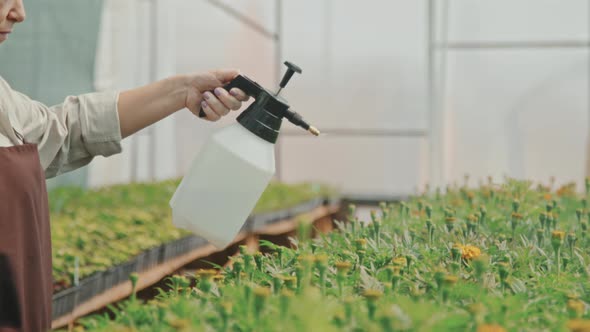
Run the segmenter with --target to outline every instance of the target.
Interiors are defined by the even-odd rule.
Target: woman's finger
[[[230,111],[221,101],[216,98],[214,94],[208,91],[204,93],[204,96],[205,100],[210,108],[221,117],[227,115]]]
[[[215,94],[220,101],[229,109],[234,110],[238,110],[241,106],[241,102],[233,96],[228,93],[225,89],[219,87],[214,90]]]
[[[217,69],[219,70],[214,70],[210,72],[217,79],[224,84],[228,83],[238,75],[239,75],[240,71],[236,69]]]
[[[249,96],[244,93],[241,89],[237,88],[232,88],[231,90],[230,88],[229,94],[233,96],[238,100],[242,102],[244,102],[248,100],[249,98]]]
[[[203,111],[204,111],[206,115],[206,119],[213,122],[217,121],[222,117],[214,111],[209,105],[207,101],[203,100],[201,103],[201,107]]]

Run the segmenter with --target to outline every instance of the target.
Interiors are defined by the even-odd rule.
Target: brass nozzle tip
[[[308,131],[312,134],[316,136],[319,136],[320,135],[320,131],[316,128],[312,126],[310,126]]]

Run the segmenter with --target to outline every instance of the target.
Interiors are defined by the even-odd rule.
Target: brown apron
[[[0,332],[47,332],[51,326],[52,278],[52,262],[48,202],[44,172],[41,166],[36,144],[24,144],[8,147],[0,147]]]

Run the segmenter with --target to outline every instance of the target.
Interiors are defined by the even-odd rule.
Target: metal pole
[[[439,42],[435,43],[435,48],[440,49],[463,50],[480,50],[501,49],[520,50],[543,49],[587,49],[590,45],[589,41],[583,40],[548,40],[546,41],[471,41]]]
[[[277,34],[270,31],[265,28],[265,27],[254,20],[236,10],[232,7],[218,0],[207,0],[210,4],[218,8],[224,12],[252,29],[262,35],[268,38],[276,40]]]
[[[371,129],[349,128],[326,128],[322,127],[322,134],[325,134],[324,138],[328,139],[332,137],[345,136],[370,137],[392,137],[405,138],[409,137],[416,138],[424,138],[428,139],[429,135],[429,131],[422,129]],[[295,136],[302,137],[309,137],[309,132],[296,129],[281,129],[281,135],[285,137],[291,137]]]
[[[332,36],[333,16],[332,14],[333,2],[332,0],[325,0],[325,5],[324,9],[325,13],[325,17],[324,22],[325,22],[324,33],[324,57],[325,55],[324,63],[324,67],[326,71],[324,87],[328,89],[331,87],[327,86],[331,83],[332,75],[331,67],[332,59],[332,45],[331,41]]]
[[[586,157],[586,168],[585,175],[586,177],[590,176],[590,49],[587,49],[587,67],[588,65],[587,72],[587,99],[588,117],[587,122],[588,120],[587,136],[588,134],[586,152],[587,156]],[[588,6],[587,17],[587,28],[590,37],[590,6]],[[590,43],[590,41],[587,42]]]
[[[130,159],[130,167],[131,175],[130,173],[131,182],[138,182],[137,166],[138,168],[139,150],[139,138],[140,134],[138,134],[131,136]],[[145,36],[143,35],[144,11],[141,5],[142,1],[135,1],[135,5],[139,12],[139,15],[135,18],[136,32],[136,47],[140,49],[143,45],[143,41]],[[139,61],[134,64],[136,65],[135,82],[138,85],[143,82],[140,75],[142,69]]]
[[[427,5],[426,26],[427,68],[427,93],[429,121],[428,139],[429,143],[429,173],[430,177],[429,181],[433,189],[439,185],[439,177],[437,165],[440,166],[439,157],[439,152],[435,145],[438,144],[436,127],[435,97],[435,50],[434,46],[435,38],[435,15],[434,0],[428,0]]]
[[[158,0],[151,0],[150,3],[151,30],[150,49],[150,81],[153,82],[158,79],[158,42],[159,34],[158,25],[159,21],[158,12]],[[148,144],[149,165],[148,172],[150,180],[155,182],[156,176],[155,172],[156,168],[156,157],[157,137],[156,124],[152,124],[149,129]]]
[[[275,35],[276,39],[275,50],[275,68],[276,86],[278,87],[280,83],[281,78],[282,66],[282,30],[282,0],[276,0],[275,13]],[[281,181],[283,173],[282,166],[282,140],[279,135],[279,137],[277,140],[275,149],[276,155],[276,176],[277,180]]]
[[[447,48],[441,50],[438,60],[438,66],[434,69],[438,76],[434,83],[435,85],[434,103],[437,110],[439,131],[440,148],[439,152],[440,164],[439,169],[441,186],[447,184],[447,157],[445,149],[446,128],[446,117],[444,105],[442,105],[444,98],[443,98],[446,88]],[[440,38],[443,43],[448,43],[448,23],[449,9],[451,0],[443,0],[442,4],[440,28],[441,30]],[[438,23],[434,28],[435,33],[438,29]]]

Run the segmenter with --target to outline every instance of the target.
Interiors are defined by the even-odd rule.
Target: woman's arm
[[[241,103],[249,98],[239,89],[233,89],[229,92],[221,88],[239,74],[237,70],[219,70],[203,74],[174,76],[142,87],[126,91],[120,93],[118,103],[118,111],[122,138],[126,137],[186,107],[196,114],[203,108],[207,115],[206,119],[215,122],[230,111],[240,109]]]
[[[234,70],[223,70],[203,74],[174,77],[138,88],[119,93],[115,92],[93,93],[67,97],[62,104],[49,107],[13,90],[0,76],[0,116],[12,119],[2,129],[12,136],[12,127],[24,136],[25,141],[37,145],[41,164],[48,178],[85,166],[97,155],[108,156],[121,152],[121,139],[185,107],[197,115],[202,105],[208,120],[215,121],[232,109],[238,109],[241,105],[240,100],[247,100],[245,94],[238,89],[232,89],[232,95],[223,89],[216,89],[235,77],[238,72]],[[217,96],[208,91],[215,90]]]

